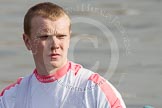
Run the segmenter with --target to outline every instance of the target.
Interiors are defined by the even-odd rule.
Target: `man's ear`
[[[70,35],[68,42],[69,41],[68,45],[68,49],[70,46],[70,42],[72,33],[71,29],[69,32],[70,32],[69,36]]]
[[[71,39],[72,31],[72,30],[70,30],[70,37]]]
[[[31,46],[30,37],[26,34],[24,32],[23,37],[23,39],[26,47],[27,47],[28,50],[31,50]]]
[[[72,34],[72,30],[70,30],[70,36]]]

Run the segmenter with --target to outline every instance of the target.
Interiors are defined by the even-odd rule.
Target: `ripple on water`
[[[0,58],[8,57],[17,55],[17,53],[13,51],[7,50],[0,50]]]
[[[106,3],[98,4],[97,2],[97,7],[99,7],[104,10],[105,9],[111,13],[113,15],[140,15],[141,11],[140,13],[140,10],[131,8],[128,8],[127,4],[125,4],[122,2],[123,3],[117,2],[112,3],[114,2],[110,3]]]

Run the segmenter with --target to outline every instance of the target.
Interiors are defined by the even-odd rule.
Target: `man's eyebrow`
[[[54,34],[57,35],[68,35],[65,33],[56,33],[58,34]]]
[[[36,36],[39,37],[47,35],[48,36],[53,36],[64,35],[68,35],[65,33],[57,33],[51,34],[53,33],[44,33],[40,34],[42,33],[37,33]]]

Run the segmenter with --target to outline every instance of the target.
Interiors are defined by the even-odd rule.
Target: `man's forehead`
[[[37,18],[33,18],[32,22],[32,26],[31,28],[32,32],[36,32],[33,34],[37,34],[37,35],[46,33],[47,35],[47,33],[50,34],[59,34],[57,33],[61,34],[67,31],[68,30],[69,30],[70,25],[69,25],[70,23],[67,19],[66,17],[59,18],[59,19],[55,21],[45,18],[39,17],[35,17]]]
[[[58,18],[54,20],[53,20],[49,18],[45,18],[40,16],[35,16],[37,17],[32,18],[31,23],[32,26],[36,25],[34,24],[44,26],[49,26],[51,24],[54,26],[58,26],[63,27],[71,25],[70,24],[70,20],[67,16],[63,16]]]
[[[57,28],[53,29],[44,28],[40,29],[34,33],[37,35],[53,35],[64,34],[68,33],[66,31],[62,31],[55,29]]]

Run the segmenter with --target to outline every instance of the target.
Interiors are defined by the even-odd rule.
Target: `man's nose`
[[[56,36],[51,36],[50,41],[51,50],[56,49],[60,48],[59,47],[58,45],[59,41]]]

